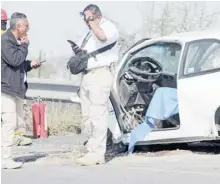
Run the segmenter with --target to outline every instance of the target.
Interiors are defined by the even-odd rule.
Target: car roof
[[[143,39],[138,42],[131,47],[129,48],[127,52],[134,52],[139,49],[143,47],[147,44],[152,41],[154,42],[161,41],[171,41],[169,40],[185,43],[198,40],[205,39],[216,39],[220,40],[220,29],[209,29],[211,30],[196,31],[180,33],[177,33],[166,36],[161,37],[157,37],[149,39],[150,38]]]
[[[177,33],[162,37],[161,38],[166,40],[167,39],[171,40],[169,39],[178,40],[184,42],[189,42],[198,40],[203,39],[220,39],[220,29],[215,29],[211,30],[197,31],[190,32],[178,33]]]

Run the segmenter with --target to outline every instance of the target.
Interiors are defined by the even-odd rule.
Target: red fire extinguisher
[[[46,105],[40,97],[39,96],[37,102],[34,102],[34,104],[32,104],[32,109],[33,127],[33,134],[34,138],[47,138],[48,136],[48,129],[46,119]]]

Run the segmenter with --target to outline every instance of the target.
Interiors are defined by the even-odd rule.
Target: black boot
[[[106,161],[108,161],[112,159],[118,155],[122,153],[123,153],[127,152],[128,148],[127,146],[122,143],[124,142],[121,142],[117,143],[117,144],[113,142],[112,138],[112,134],[110,130],[108,128],[107,135],[107,140],[106,151],[105,155]]]

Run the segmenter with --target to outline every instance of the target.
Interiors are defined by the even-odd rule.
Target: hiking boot
[[[128,149],[126,145],[125,146],[122,142],[118,142],[120,143],[114,144],[107,146],[105,154],[105,160],[108,161],[109,161],[115,157],[123,153],[126,153]]]
[[[2,161],[2,169],[16,169],[21,168],[23,164],[21,163],[23,162],[16,162],[12,159],[4,159],[0,160]]]
[[[72,153],[72,154],[78,158],[85,156],[88,152],[87,148],[84,146],[73,150]]]
[[[32,140],[31,138],[26,137],[22,135],[15,135],[14,140],[15,145],[18,146],[24,146],[31,145],[33,141]]]
[[[92,165],[103,164],[105,163],[105,159],[103,155],[103,157],[101,157],[98,155],[94,153],[87,153],[86,155],[82,157],[77,159],[76,162],[76,163],[81,165],[84,166],[88,166]]]

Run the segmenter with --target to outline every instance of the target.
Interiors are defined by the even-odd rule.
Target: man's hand
[[[89,21],[94,21],[95,19],[95,18],[92,12],[90,11],[85,11],[84,14],[84,19],[87,24],[88,24]]]
[[[25,37],[21,37],[20,40],[21,45],[24,44],[30,45],[29,44],[29,40],[27,36],[23,36]]]
[[[84,14],[84,20],[88,26],[93,32],[98,39],[103,42],[107,41],[107,38],[104,32],[100,26],[99,28],[99,23],[101,19],[101,17],[99,17],[94,14],[92,13],[94,12],[87,10],[89,11],[85,11]]]
[[[90,21],[88,24],[90,28],[93,32],[96,37],[101,41],[103,42],[107,41],[107,38],[102,28],[100,27],[99,26],[95,21]]]
[[[77,46],[73,47],[72,45],[72,50],[76,53],[80,51],[81,49]]]
[[[41,64],[38,60],[32,60],[31,63],[31,67],[35,69],[39,67]]]
[[[89,16],[86,20],[87,24],[89,24],[89,22],[94,21],[94,17],[93,16]]]
[[[92,22],[96,23],[95,22],[95,18],[92,12],[90,11],[86,11],[84,14],[84,20],[88,27],[91,29],[90,24]]]

